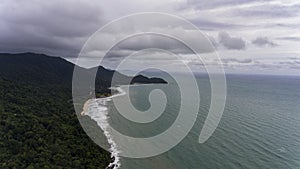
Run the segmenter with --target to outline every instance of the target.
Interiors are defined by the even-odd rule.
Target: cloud
[[[276,44],[270,40],[266,37],[258,37],[252,41],[252,45],[253,44],[259,47],[269,46],[274,47],[272,46],[277,46],[277,44]]]
[[[123,49],[135,51],[138,51],[143,49],[152,48],[156,48],[161,49],[178,54],[189,53],[194,53],[182,43],[181,42],[171,38],[163,36],[155,35],[143,35],[141,36],[136,36],[126,40],[127,41],[124,41],[118,45],[118,48]]]
[[[131,30],[127,30],[120,33],[119,30],[109,29],[109,31],[101,31],[92,38],[88,45],[85,46],[84,52],[85,56],[92,57],[96,57],[103,56],[107,49],[111,49],[104,57],[111,58],[120,58],[128,56],[133,53],[141,50],[148,49],[157,49],[164,50],[171,53],[177,54],[182,54],[189,55],[194,53],[188,44],[198,44],[197,52],[202,53],[206,53],[204,54],[215,52],[217,44],[212,36],[206,36],[202,34],[199,35],[199,31],[196,29],[185,29],[180,26],[170,27],[168,24],[164,25],[150,25],[146,29],[148,33],[136,34],[135,28],[139,30],[140,25],[138,24],[131,28],[130,24],[126,25],[128,23],[123,24],[124,29],[133,29]],[[175,35],[182,35],[179,37],[173,36]],[[161,32],[158,34],[152,32],[154,32]],[[132,35],[134,36],[127,36],[127,34]],[[146,26],[143,23],[141,26]],[[122,40],[119,42],[120,38]],[[114,45],[113,47],[110,45]]]
[[[226,48],[232,50],[244,50],[246,47],[246,42],[241,38],[236,37],[232,37],[226,32],[219,32],[219,43],[223,45]]]
[[[292,41],[299,42],[300,41],[300,37],[292,37],[286,36],[288,37],[281,37],[275,38],[279,40]]]
[[[99,4],[97,1],[88,1],[80,0],[75,2],[70,0],[37,1],[39,0],[25,1],[12,0],[10,1],[1,1],[0,4],[0,51],[5,52],[14,52],[31,51],[59,55],[76,55],[87,38],[90,35],[100,27],[103,21]]]
[[[296,66],[294,65],[300,66],[300,58],[295,57],[291,57],[287,60],[286,60],[278,62],[278,64],[283,65],[291,65]]]
[[[195,0],[187,0],[187,2],[185,6],[181,8],[193,7],[192,8],[200,10],[211,9],[213,9],[225,7],[235,7],[240,5],[251,4],[256,2],[260,2],[260,0],[225,0],[227,1],[221,0],[201,0],[203,1]],[[265,1],[269,1],[271,0],[267,0]]]
[[[190,21],[206,33],[214,46],[222,50],[224,58],[233,58],[225,61],[235,66],[251,67],[258,59],[267,66],[269,62],[283,66],[277,61],[290,56],[299,57],[298,47],[300,40],[299,33],[300,3],[296,1],[274,0],[201,0],[188,0],[180,1],[168,0],[164,1],[154,0],[150,4],[144,0],[134,0],[130,1],[114,0],[102,2],[95,0],[77,0],[53,0],[49,1],[31,0],[26,1],[16,0],[1,0],[0,5],[0,52],[35,52],[66,57],[76,57],[87,39],[102,26],[117,18],[137,12],[145,12],[152,11],[165,12],[185,18]],[[192,52],[181,43],[173,39],[154,36],[132,37],[116,46],[108,53],[108,62],[117,61],[133,53],[146,48],[159,48],[181,55],[186,55],[185,60],[190,61]],[[106,51],[118,36],[131,33],[138,26],[133,22],[106,32],[99,37],[104,41],[95,44],[84,54],[91,63],[95,63],[95,55],[104,55]],[[181,34],[195,44],[199,44],[204,55],[208,58],[211,51],[209,47],[198,41],[193,31],[184,27],[173,29],[159,26],[169,22],[161,20],[158,24],[156,17],[143,21],[143,27],[151,27],[154,22],[158,26],[153,29],[154,33],[158,29],[162,29],[167,33]],[[163,59],[160,53],[147,54],[147,58]],[[277,42],[281,45],[273,49],[258,48],[254,46],[274,46]],[[298,64],[298,60],[290,63]]]
[[[235,10],[235,12],[233,14],[246,17],[254,17],[273,18],[284,18],[295,17],[299,15],[300,8],[300,4],[288,5],[280,3],[278,4],[272,4],[264,3],[264,4],[252,6]]]
[[[203,30],[214,31],[212,30],[229,29],[237,29],[241,27],[244,27],[244,25],[237,24],[225,22],[209,20],[202,18],[199,17],[191,19],[191,22],[196,25],[199,29]]]
[[[222,59],[222,62],[226,64],[231,63],[235,63],[248,64],[253,62],[252,59],[240,59],[231,58],[227,59]]]

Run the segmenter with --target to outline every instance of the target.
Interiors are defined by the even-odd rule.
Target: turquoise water
[[[210,100],[210,85],[207,77],[199,75],[197,78],[201,96],[201,102],[198,117],[194,126],[185,139],[172,149],[158,156],[142,159],[134,159],[121,157],[121,169],[188,169],[211,168],[288,168],[300,169],[300,78],[292,77],[227,75],[227,97],[225,110],[221,121],[218,127],[210,139],[202,145],[198,143],[199,134],[203,125],[208,112]],[[151,85],[131,86],[129,93],[131,101],[136,108],[140,110],[147,110],[150,106],[148,100],[149,92],[154,89],[162,89],[166,94],[168,99],[168,103],[163,115],[158,119],[151,123],[145,124],[134,123],[124,118],[114,107],[113,102],[109,103],[109,122],[115,129],[124,134],[135,137],[147,137],[156,135],[168,129],[178,114],[180,98],[180,95],[177,84],[172,82],[166,85],[159,84]],[[125,99],[125,97],[121,96],[117,99]]]

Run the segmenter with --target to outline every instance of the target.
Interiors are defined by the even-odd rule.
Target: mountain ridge
[[[8,53],[0,53],[0,76],[6,78],[10,80],[22,81],[27,82],[34,84],[49,85],[66,85],[70,87],[72,83],[73,72],[75,65],[84,73],[88,73],[93,70],[97,69],[96,81],[96,85],[104,87],[110,87],[113,75],[118,78],[117,84],[121,85],[131,83],[129,84],[140,83],[168,83],[164,80],[159,78],[150,78],[142,75],[138,75],[134,77],[128,76],[113,70],[108,69],[102,66],[87,69],[76,65],[72,63],[61,57],[55,56],[49,56],[49,55],[28,52],[24,53],[18,53],[14,54]]]

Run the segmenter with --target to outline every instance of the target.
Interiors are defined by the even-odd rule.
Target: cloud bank
[[[76,1],[70,0],[54,0],[50,1],[30,0],[25,1],[15,0],[4,0],[0,2],[0,52],[34,52],[60,56],[71,59],[77,57],[83,45],[86,41],[93,33],[104,25],[113,20],[136,12],[150,12],[155,11],[178,15],[190,21],[207,34],[212,43],[219,51],[224,60],[232,58],[231,62],[238,64],[247,64],[264,63],[264,65],[279,65],[290,57],[300,58],[300,53],[299,49],[300,43],[300,3],[296,1],[284,0],[268,0],[264,1],[258,0],[186,0],[180,1],[168,0],[162,1],[154,0],[150,2],[143,0],[133,0],[129,1],[113,0],[101,2],[97,0],[80,0]],[[132,38],[114,48],[110,53],[111,60],[116,60],[137,51],[147,47],[151,47],[163,49],[177,54],[184,55],[188,59],[192,52],[174,40],[146,36],[143,38]],[[120,28],[108,33],[101,37],[108,41],[112,40],[117,36],[130,30]],[[98,50],[91,50],[90,53],[105,52],[100,49],[107,44],[97,44]],[[177,33],[189,32],[190,30],[181,29],[175,30],[163,28],[167,31],[177,31]],[[189,33],[186,37],[192,40],[196,38],[193,33]],[[149,56],[158,58],[160,54],[154,53]],[[298,62],[294,62],[293,68],[297,66]],[[242,61],[251,61],[251,63],[242,63]],[[135,24],[129,23],[133,29]],[[145,20],[145,27],[149,23]]]

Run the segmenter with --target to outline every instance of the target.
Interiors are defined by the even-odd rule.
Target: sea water
[[[105,131],[106,138],[111,145],[111,151],[117,160],[115,164],[119,166],[114,168],[129,169],[189,169],[212,168],[286,168],[300,169],[300,78],[288,76],[227,75],[227,96],[225,109],[220,123],[218,127],[211,137],[203,144],[198,144],[198,139],[209,109],[211,96],[211,92],[209,78],[200,74],[197,78],[201,98],[198,116],[193,128],[188,134],[180,143],[170,150],[157,156],[146,158],[130,158],[120,157],[117,149],[118,145],[114,145],[113,138],[110,136],[109,131]],[[137,110],[143,111],[147,110],[151,106],[148,99],[150,92],[154,89],[160,89],[165,92],[168,100],[165,111],[160,117],[151,123],[142,124],[133,122],[125,118],[119,113],[111,99],[106,99],[104,103],[102,98],[94,100],[94,106],[90,107],[88,111],[95,112],[87,114],[94,119],[102,130],[106,130],[105,125],[109,124],[115,129],[121,133],[133,137],[151,137],[167,130],[172,124],[177,117],[180,106],[180,91],[178,86],[174,80],[168,84],[138,85],[131,86],[127,94],[130,96],[130,100]],[[126,99],[125,95],[117,95],[118,99]],[[105,114],[100,118],[99,113],[103,115],[103,111]]]

